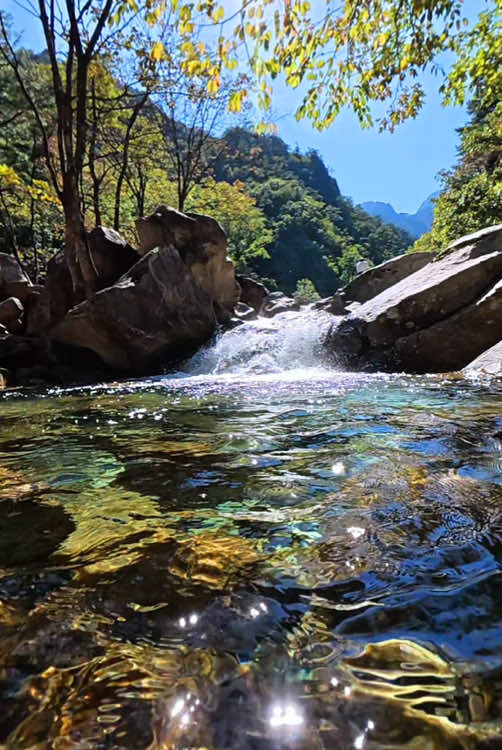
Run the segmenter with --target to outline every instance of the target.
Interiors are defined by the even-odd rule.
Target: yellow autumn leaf
[[[150,55],[152,60],[159,61],[163,59],[164,53],[164,47],[161,41],[158,41],[153,44]]]

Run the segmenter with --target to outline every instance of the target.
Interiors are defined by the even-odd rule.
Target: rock
[[[192,351],[211,337],[217,326],[213,299],[195,280],[190,269],[184,262],[179,251],[174,246],[165,246],[151,251],[114,285],[100,291],[91,298],[74,307],[50,332],[55,340],[73,346],[83,347],[96,353],[108,366],[131,371],[144,371],[147,367],[177,358]]]
[[[279,292],[269,295],[262,308],[261,313],[264,317],[272,317],[280,313],[288,311],[296,311],[300,309],[300,304],[293,299]]]
[[[187,267],[194,281],[213,301],[218,322],[225,322],[229,320],[238,301],[240,290],[236,280],[234,266],[227,256],[227,242],[225,233],[217,221],[210,217],[193,213],[184,214],[169,206],[160,205],[153,213],[136,221],[136,225],[140,241],[140,253],[145,254],[154,248],[172,246],[178,250],[181,258]]]
[[[63,251],[60,251],[50,258],[47,265],[45,289],[46,288],[44,305],[46,308],[47,319],[43,328],[38,330],[43,330],[55,322],[62,319],[70,308],[82,301],[82,297],[77,295],[73,289],[71,277]]]
[[[24,304],[26,297],[30,294],[31,282],[27,276],[22,270],[16,259],[12,256],[4,253],[0,253],[0,299],[4,299],[10,297],[14,297],[20,300]]]
[[[474,360],[467,365],[463,370],[464,374],[469,375],[480,375],[484,374],[494,376],[502,377],[502,340],[484,352]]]
[[[142,256],[114,230],[103,226],[97,226],[88,233],[88,241],[91,254],[98,276],[97,290],[101,290],[113,284],[131,268]]]
[[[101,290],[113,284],[133,266],[141,257],[138,252],[121,237],[119,233],[112,229],[102,226],[98,226],[88,233],[88,241],[90,253],[97,273],[96,290]],[[73,289],[70,273],[63,250],[50,259],[47,267],[46,298],[39,301],[43,309],[43,327],[37,330],[44,330],[50,325],[62,319],[68,310],[83,300]],[[34,330],[32,322],[29,330]]]
[[[358,276],[343,288],[343,292],[347,301],[366,302],[413,273],[419,270],[432,261],[434,257],[434,253],[422,252],[408,253],[393,258],[377,266],[371,268]]]
[[[39,285],[33,285],[30,295],[27,298],[25,304],[25,329],[24,331],[27,336],[37,335],[46,332],[49,328],[51,324],[51,308],[49,291],[47,287]]]
[[[264,285],[247,276],[239,275],[236,278],[241,290],[240,297],[240,302],[243,303],[252,308],[259,314],[264,303],[268,295],[268,291]]]
[[[473,303],[441,321],[423,330],[397,340],[393,352],[393,358],[399,369],[416,372],[445,372],[459,370],[464,367],[482,352],[498,342],[502,331],[502,280]]]
[[[235,317],[242,321],[252,319],[256,319],[257,315],[256,310],[252,307],[242,302],[239,302],[236,307],[234,313]]]
[[[20,336],[16,335],[9,335],[0,339],[0,361],[3,366],[7,366],[9,370],[15,371],[21,368],[31,368],[35,366],[43,366],[50,367],[56,362],[50,341],[45,338]]]
[[[343,292],[337,292],[332,296],[315,302],[311,304],[312,309],[319,309],[330,313],[336,316],[347,314],[347,300]]]
[[[0,303],[0,323],[10,329],[12,324],[21,319],[24,311],[23,306],[19,299],[10,296],[9,298]]]
[[[331,349],[342,362],[357,367],[375,363],[388,369],[403,368],[412,372],[443,371],[460,368],[501,338],[496,327],[501,325],[502,302],[498,283],[502,275],[502,224],[482,232],[458,240],[446,255],[430,263],[360,306],[332,328],[328,338]]]

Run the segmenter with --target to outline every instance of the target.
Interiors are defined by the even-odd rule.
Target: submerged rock
[[[460,239],[453,244],[447,254],[423,267],[356,308],[347,316],[333,325],[328,338],[329,347],[343,363],[357,367],[373,366],[417,372],[437,372],[460,369],[484,350],[498,342],[502,328],[502,224]]]

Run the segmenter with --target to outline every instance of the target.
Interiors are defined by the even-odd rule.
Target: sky
[[[321,133],[315,130],[307,120],[298,123],[294,116],[300,94],[283,86],[276,91],[273,106],[279,136],[293,147],[299,146],[302,151],[312,148],[318,151],[338,183],[342,193],[352,198],[356,204],[366,201],[381,201],[390,203],[399,212],[414,213],[422,202],[440,187],[439,171],[452,167],[456,160],[459,139],[456,130],[467,121],[465,108],[442,106],[438,92],[438,79],[429,76],[425,78],[426,102],[418,117],[399,126],[394,133],[379,133],[377,129],[363,130],[352,112],[343,112],[328,130]],[[5,9],[12,15],[15,29],[22,32],[22,44],[38,52],[44,47],[42,35],[35,19],[17,6],[14,0],[3,0]],[[473,11],[480,9],[483,0],[466,0]]]

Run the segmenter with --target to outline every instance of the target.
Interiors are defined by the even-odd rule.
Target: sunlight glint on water
[[[399,750],[495,750],[502,724],[502,607],[500,580],[502,553],[502,387],[431,377],[349,374],[320,367],[316,352],[323,334],[322,320],[288,315],[223,334],[180,373],[146,380],[32,394],[15,390],[0,397],[0,743],[7,748],[60,747],[153,750],[194,747],[215,750],[317,750],[324,747]]]

